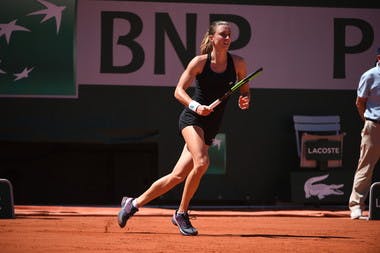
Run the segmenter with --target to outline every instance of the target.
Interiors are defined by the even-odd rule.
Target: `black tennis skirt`
[[[210,146],[212,144],[213,140],[218,132],[220,128],[222,117],[222,113],[217,113],[213,112],[208,116],[201,116],[199,115],[187,108],[185,108],[180,115],[179,120],[179,129],[181,133],[183,129],[188,126],[197,126],[203,129],[204,133],[204,140],[205,144]]]

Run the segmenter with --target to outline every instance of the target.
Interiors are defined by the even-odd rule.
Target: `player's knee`
[[[196,171],[194,172],[201,174],[199,175],[203,175],[206,171],[209,165],[210,161],[209,162],[209,157],[206,155],[202,155],[198,157],[194,160],[194,168]]]

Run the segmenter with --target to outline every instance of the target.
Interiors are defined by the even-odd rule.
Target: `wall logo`
[[[218,133],[213,140],[212,144],[209,149],[210,163],[210,165],[206,173],[209,174],[217,174],[222,175],[226,174],[226,134],[224,133]]]
[[[325,180],[330,175],[328,174],[320,176],[314,177],[309,178],[304,184],[305,198],[309,199],[313,196],[317,196],[320,200],[325,198],[326,196],[333,195],[342,195],[345,193],[339,188],[343,188],[344,184],[332,184],[328,185],[328,184],[316,183]]]
[[[5,0],[0,5],[0,96],[30,96],[39,97],[50,96],[54,97],[65,96],[76,96],[76,87],[74,77],[74,48],[75,0],[36,0],[32,1],[24,0],[17,1]]]
[[[221,149],[221,147],[223,140],[224,139],[220,138],[220,136],[215,136],[217,137],[213,139],[212,142],[212,147],[216,147],[218,151],[219,150]]]
[[[63,10],[66,9],[66,6],[58,6],[43,0],[38,0],[38,2],[39,2],[45,6],[46,8],[41,10],[30,13],[27,15],[45,15],[41,22],[42,23],[52,18],[56,19],[55,20],[57,32],[57,34],[59,33],[59,29],[61,24],[62,14]]]

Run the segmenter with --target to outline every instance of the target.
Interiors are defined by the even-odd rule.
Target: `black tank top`
[[[210,64],[211,60],[211,55],[209,54],[206,62],[201,74],[196,76],[196,85],[192,99],[203,105],[209,105],[214,101],[224,95],[231,87],[231,85],[235,83],[236,79],[236,73],[232,57],[229,53],[228,55],[227,66],[225,71],[222,73],[217,73],[211,70]],[[204,140],[207,145],[212,145],[212,140],[218,132],[221,125],[226,104],[228,99],[227,99],[218,105],[210,115],[206,116],[202,116],[192,111],[187,106],[182,112],[179,119],[179,129],[181,130],[187,126],[194,125],[201,127],[204,131]]]
[[[236,80],[236,73],[232,57],[228,52],[227,57],[227,66],[225,71],[221,73],[217,73],[211,70],[211,56],[212,55],[208,54],[206,63],[201,74],[197,75],[196,80],[196,84],[194,93],[193,100],[197,101],[201,104],[205,105],[209,105],[217,99],[224,95],[232,86]],[[214,113],[217,111],[222,111],[227,103],[222,103],[217,107],[215,108]]]

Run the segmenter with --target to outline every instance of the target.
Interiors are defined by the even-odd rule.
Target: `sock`
[[[135,199],[132,201],[132,205],[136,208],[138,209],[137,203],[137,199]]]

